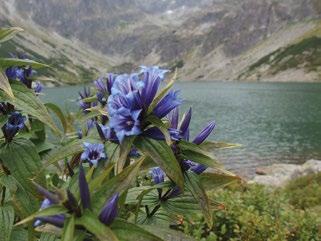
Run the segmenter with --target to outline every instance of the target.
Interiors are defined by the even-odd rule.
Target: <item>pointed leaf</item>
[[[221,173],[212,173],[208,172],[200,175],[200,180],[201,182],[203,187],[208,190],[212,190],[223,187],[230,184],[234,182],[241,181],[241,178],[235,175],[229,175]]]
[[[206,151],[214,151],[218,149],[223,149],[238,148],[243,146],[239,144],[237,144],[227,143],[223,142],[206,141],[200,145],[201,148]]]
[[[14,219],[14,209],[10,206],[0,206],[0,241],[10,241],[10,238],[13,227]]]
[[[181,232],[176,231],[165,227],[153,225],[141,225],[139,226],[146,230],[161,238],[165,241],[188,241],[196,241],[196,240],[189,236]]]
[[[50,66],[32,60],[26,59],[7,58],[6,58],[0,58],[0,68],[4,69],[9,67],[16,66],[30,66],[35,69],[46,68],[50,68]]]
[[[7,41],[14,37],[17,33],[23,31],[23,29],[18,27],[12,27],[8,28],[0,28],[0,43],[6,42]]]
[[[191,160],[209,167],[216,168],[221,167],[221,164],[213,157],[211,153],[207,152],[200,148],[200,146],[196,145],[196,144],[184,141],[181,140],[178,145],[181,151],[182,156],[184,159]]]
[[[52,150],[45,158],[45,163],[43,167],[44,168],[56,163],[61,160],[63,160],[67,157],[71,156],[75,154],[80,153],[83,151],[83,142],[84,140],[75,139],[75,140],[68,142],[68,143],[57,148]]]
[[[213,224],[212,215],[212,214],[210,206],[210,202],[206,193],[201,184],[199,176],[191,172],[186,172],[185,174],[186,188],[190,190],[195,199],[199,201],[199,204],[202,211],[205,219],[210,228]]]
[[[64,227],[61,241],[68,241],[73,240],[75,229],[75,218],[73,214],[69,219],[65,221],[65,223]]]
[[[66,119],[62,111],[59,107],[59,106],[56,105],[52,103],[46,103],[45,106],[53,112],[54,112],[59,119],[61,123],[64,130],[64,133],[67,133],[68,129],[68,124]]]
[[[112,225],[111,227],[114,233],[116,234],[120,241],[165,241],[159,237],[158,237],[139,226],[136,225],[123,220],[115,220]]]
[[[77,219],[77,224],[81,225],[84,227],[90,232],[96,236],[99,240],[104,241],[118,241],[118,239],[111,229],[107,226],[100,222],[97,217],[88,210],[86,210],[83,215],[80,219]]]
[[[93,209],[97,211],[101,211],[100,210],[108,198],[109,198],[114,194],[118,192],[120,194],[127,190],[131,184],[132,184],[136,177],[139,171],[139,169],[141,165],[144,160],[144,157],[141,158],[134,163],[127,167],[119,174],[114,177],[103,184],[104,188],[94,194],[92,200],[93,205]],[[93,191],[92,189],[91,192]]]
[[[0,70],[0,89],[4,91],[10,98],[14,98],[14,97],[9,81],[6,76],[7,75],[4,75]]]
[[[0,146],[0,158],[5,166],[9,169],[10,172],[21,185],[24,189],[28,191],[35,196],[38,196],[38,193],[35,189],[34,185],[32,184],[32,180],[42,185],[45,185],[45,178],[44,173],[39,171],[41,168],[41,160],[36,148],[34,144],[30,141],[26,139],[22,139],[18,138],[9,143],[5,143]]]
[[[168,177],[172,180],[183,190],[184,184],[184,179],[181,168],[173,153],[171,148],[163,141],[158,141],[150,138],[142,137],[138,137],[135,142],[135,146],[139,149],[146,155],[151,157],[155,163],[161,167]]]
[[[117,174],[121,172],[123,169],[125,165],[125,163],[131,150],[132,146],[133,143],[135,138],[133,137],[126,137],[122,143],[121,143],[120,147],[120,151],[119,158],[116,163],[116,172]]]

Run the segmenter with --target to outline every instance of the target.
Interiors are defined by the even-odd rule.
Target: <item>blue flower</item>
[[[188,160],[184,160],[186,161],[183,161],[183,166],[185,170],[189,170],[193,172],[198,175],[204,172],[207,168],[205,165],[197,163],[193,161]]]
[[[36,82],[35,85],[34,89],[35,93],[39,93],[42,92],[43,88],[43,86],[40,82]]]
[[[155,168],[151,168],[149,172],[152,178],[154,183],[157,184],[164,182],[165,174],[163,170],[159,167],[153,167]]]
[[[87,89],[85,86],[83,92],[79,92],[79,105],[81,109],[82,109],[84,113],[88,113],[90,112],[86,109],[88,109],[97,105],[97,103],[96,102],[92,102],[94,103],[84,101],[84,99],[85,99],[91,96],[91,92],[89,86]]]
[[[111,74],[111,73],[109,74],[101,77],[95,81],[94,82],[97,90],[97,94],[96,95],[99,102],[103,105],[104,105],[107,103],[107,99],[108,97],[111,93],[111,89],[114,83],[117,76],[118,75]]]
[[[158,90],[161,82],[164,80],[165,76],[166,73],[170,71],[162,69],[161,69],[157,66],[147,67],[145,66],[141,66],[141,71],[139,72],[143,75],[142,79],[144,83],[144,88],[140,91],[142,99],[143,104],[144,102],[144,107],[147,108],[151,103],[155,97]]]
[[[98,165],[98,161],[104,159],[108,158],[107,157],[104,150],[104,145],[102,144],[93,144],[85,142],[84,145],[84,149],[85,149],[81,156],[81,160],[85,161],[89,161],[88,162],[96,167]]]
[[[103,142],[108,140],[115,143],[119,144],[119,141],[114,130],[111,128],[109,126],[96,123],[96,127],[99,135]]]
[[[58,227],[63,227],[64,223],[65,217],[63,214],[59,214],[57,215],[49,216],[37,218],[34,223],[34,227],[37,227],[43,224],[44,223],[48,223]],[[41,210],[45,209],[53,205],[55,203],[52,203],[49,199],[45,198],[41,204],[40,209]]]
[[[103,223],[107,225],[110,225],[116,217],[118,213],[118,211],[117,204],[119,199],[119,195],[120,194],[116,193],[107,201],[99,215],[99,220]]]
[[[110,121],[110,127],[114,129],[118,139],[119,139],[120,143],[122,143],[125,136],[129,136],[138,135],[141,133],[140,122],[139,118],[141,111],[142,110],[131,111],[127,109],[123,108],[119,110],[117,114],[112,117]]]
[[[153,110],[153,114],[160,118],[162,118],[164,117],[174,109],[180,105],[182,104],[182,102],[178,97],[178,91],[171,91],[164,97],[163,97]]]
[[[30,89],[32,88],[32,75],[36,72],[29,66],[24,66],[20,67],[16,66],[12,66],[8,68],[7,68],[5,72],[8,79],[14,80],[18,80],[24,84]],[[23,59],[27,59],[27,56],[23,54],[17,54],[19,55],[11,54],[11,57],[16,58]]]
[[[8,68],[7,68],[5,72],[8,79],[13,80],[22,80],[24,77],[24,69],[19,67],[10,67]]]
[[[22,116],[22,114],[18,112],[14,112],[10,114],[10,115],[7,122],[6,123],[2,128],[3,133],[5,138],[7,142],[10,142],[13,138],[18,132],[19,130],[23,129],[25,125],[26,117],[24,116]]]

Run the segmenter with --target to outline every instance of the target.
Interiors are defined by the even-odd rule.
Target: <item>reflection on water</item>
[[[176,88],[181,90],[181,94],[185,100],[183,110],[192,105],[194,114],[191,127],[191,135],[195,135],[209,120],[215,119],[217,126],[215,134],[211,136],[211,140],[223,141],[242,144],[243,148],[224,150],[216,154],[226,167],[238,172],[249,175],[253,174],[255,167],[278,162],[295,163],[303,162],[311,158],[321,158],[321,84],[273,83],[257,83],[253,84],[243,83],[206,83],[177,83]],[[75,103],[71,100],[75,100],[81,87],[68,87],[47,89],[45,99],[49,101],[54,101],[70,110],[75,109]]]

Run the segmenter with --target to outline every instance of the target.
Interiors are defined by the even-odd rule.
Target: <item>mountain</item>
[[[178,67],[181,80],[244,80],[254,81],[258,80],[283,81],[299,80],[306,81],[317,81],[321,79],[321,71],[317,56],[321,49],[320,38],[321,1],[317,0],[161,0],[21,0],[3,0],[0,4],[0,24],[17,25],[26,29],[25,34],[20,35],[16,41],[22,49],[31,50],[47,62],[51,62],[62,73],[58,80],[65,78],[69,82],[75,83],[82,79],[88,80],[99,72],[108,70],[117,72],[128,71],[142,64],[147,65],[156,64],[173,69]]]

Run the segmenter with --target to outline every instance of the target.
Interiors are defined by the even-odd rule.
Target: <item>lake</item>
[[[243,175],[249,176],[253,175],[256,167],[277,163],[301,163],[313,158],[321,160],[321,84],[281,83],[236,83],[199,82],[195,83],[177,83],[175,88],[181,90],[181,95],[185,101],[182,109],[186,110],[188,106],[193,106],[193,117],[191,127],[192,138],[205,124],[214,119],[217,125],[216,131],[210,139],[216,141],[222,141],[241,144],[242,148],[223,150],[216,154],[219,160],[229,169]],[[76,104],[77,92],[83,88],[79,86],[68,86],[70,87],[49,88],[45,89],[45,101],[52,101],[69,110],[76,110]]]

